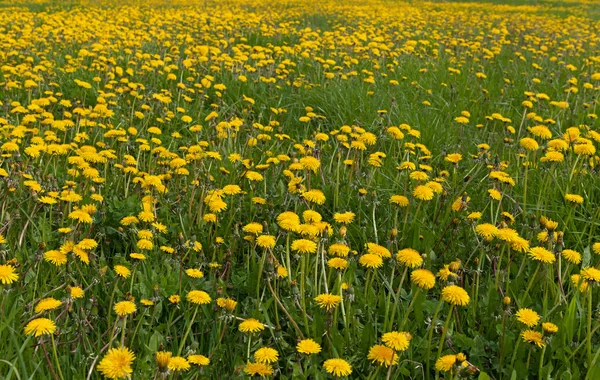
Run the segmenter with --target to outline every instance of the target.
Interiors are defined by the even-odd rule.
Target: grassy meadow
[[[299,379],[600,379],[600,307],[600,129],[600,6],[592,1],[493,1],[485,2],[326,0],[0,1],[0,378],[5,379],[221,379],[256,378]]]

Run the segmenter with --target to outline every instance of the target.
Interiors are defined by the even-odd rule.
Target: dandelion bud
[[[156,353],[156,362],[160,372],[167,372],[168,370],[168,364],[172,354],[171,352],[160,351]]]
[[[345,237],[347,232],[347,228],[345,226],[341,226],[339,230],[339,234],[341,237]]]
[[[390,230],[390,238],[396,238],[398,234],[398,230],[395,228],[394,228]]]
[[[505,306],[509,306],[511,303],[511,298],[507,296],[506,295],[503,299],[503,303]]]

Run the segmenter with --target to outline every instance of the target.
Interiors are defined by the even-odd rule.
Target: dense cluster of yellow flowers
[[[585,364],[576,373],[598,366],[594,288],[600,280],[598,239],[599,155],[600,28],[592,1],[549,1],[532,5],[367,1],[150,1],[108,1],[58,5],[51,2],[19,0],[0,8],[0,315],[0,337],[15,344],[0,354],[28,378],[42,364],[47,378],[168,378],[221,378],[224,374],[316,378],[331,376],[437,377],[439,371],[462,377],[485,376],[563,376],[571,364],[559,366],[555,334],[560,334],[561,355]],[[7,330],[24,332],[22,339],[3,335]]]

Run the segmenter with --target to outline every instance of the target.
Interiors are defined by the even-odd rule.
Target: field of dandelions
[[[5,379],[221,379],[254,378],[301,379],[600,379],[600,371],[600,141],[600,9],[593,1],[400,2],[383,0],[87,1],[0,0],[0,378]]]

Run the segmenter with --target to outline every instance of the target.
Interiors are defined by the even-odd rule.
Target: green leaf
[[[150,352],[157,352],[158,350],[159,344],[163,339],[162,335],[159,332],[155,331],[153,335],[150,338],[150,340],[148,346]]]
[[[582,258],[582,263],[581,261],[582,268],[589,266],[591,259],[591,251],[590,246],[588,246],[584,248]]]
[[[481,372],[478,378],[480,380],[489,380],[491,379],[489,375],[487,373],[483,372]]]

